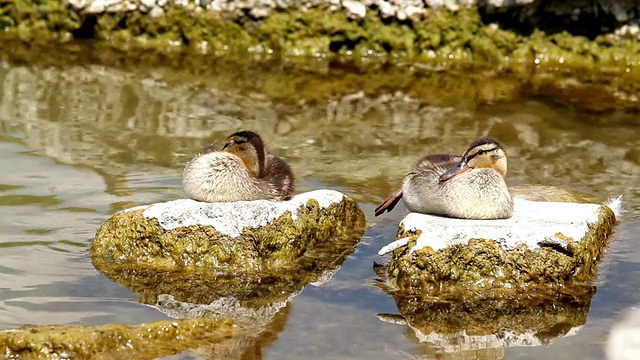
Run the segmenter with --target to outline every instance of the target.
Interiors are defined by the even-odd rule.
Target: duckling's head
[[[480,138],[472,143],[463,155],[461,161],[454,167],[443,173],[440,177],[440,181],[446,181],[469,170],[483,168],[491,168],[495,170],[505,179],[507,171],[507,156],[501,145],[496,139],[490,138]]]
[[[222,149],[222,151],[234,154],[240,158],[251,175],[256,178],[262,177],[265,167],[265,161],[267,153],[262,140],[258,134],[250,131],[241,131],[235,133],[228,137]]]

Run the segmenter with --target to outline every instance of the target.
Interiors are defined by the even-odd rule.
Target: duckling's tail
[[[374,214],[376,217],[382,214],[386,211],[390,212],[396,205],[399,202],[403,195],[403,190],[401,189],[399,190],[398,190],[392,194],[382,203],[374,210]]]
[[[622,195],[620,195],[616,197],[610,197],[604,204],[612,210],[615,216],[616,220],[616,221],[620,221],[623,213],[624,211],[622,205]]]

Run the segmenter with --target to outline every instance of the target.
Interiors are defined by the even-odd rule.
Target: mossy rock
[[[336,191],[320,190],[298,195],[286,202],[254,201],[227,203],[206,203],[185,199],[133,208],[116,214],[102,225],[91,245],[92,261],[96,269],[112,280],[140,295],[141,302],[154,306],[169,316],[176,318],[231,318],[248,332],[239,343],[249,344],[272,323],[275,316],[308,284],[320,284],[338,270],[343,262],[354,249],[364,233],[365,216],[356,202]]]
[[[497,298],[478,296],[461,298],[456,296],[418,299],[391,291],[401,315],[379,313],[378,317],[383,321],[408,325],[420,342],[441,348],[446,352],[456,352],[484,350],[517,346],[537,346],[550,344],[560,338],[574,334],[586,323],[592,297],[596,294],[595,287],[585,287],[581,294],[552,297],[532,297],[512,296]]]
[[[364,214],[355,201],[336,191],[320,190],[298,195],[286,202],[272,202],[264,200],[229,203],[206,203],[184,199],[138,207],[115,214],[99,228],[90,248],[95,264],[100,264],[95,259],[130,267],[137,270],[150,269],[161,271],[199,269],[234,274],[238,272],[275,271],[292,266],[308,252],[319,246],[324,246],[333,239],[353,238],[353,234],[362,234],[365,223]]]
[[[125,358],[148,359],[172,355],[183,351],[217,344],[244,332],[239,328],[234,326],[232,321],[215,319],[194,319],[190,320],[162,321],[132,325],[114,324],[95,326],[28,326],[0,332],[0,342],[2,353],[9,358],[31,359],[29,358],[74,359],[105,358]]]
[[[261,332],[272,323],[275,316],[296,296],[309,284],[319,286],[332,276],[351,253],[355,250],[355,246],[362,235],[362,231],[354,231],[350,236],[334,238],[322,243],[288,266],[273,271],[263,270],[241,271],[233,273],[213,271],[205,269],[184,269],[164,270],[135,268],[135,264],[106,261],[101,258],[94,258],[93,262],[97,269],[111,280],[124,286],[140,296],[140,302],[153,306],[170,317],[177,318],[223,317],[233,319],[235,323],[248,331],[247,337],[252,337]]]
[[[414,293],[440,295],[444,293],[487,294],[497,297],[514,295],[531,296],[538,292],[545,294],[558,294],[588,285],[596,273],[598,263],[604,252],[616,221],[613,207],[617,212],[620,205],[619,198],[607,205],[566,202],[541,202],[515,198],[515,210],[511,219],[493,220],[475,220],[455,219],[422,214],[411,213],[401,222],[396,241],[383,248],[380,254],[393,251],[387,271],[391,286]]]

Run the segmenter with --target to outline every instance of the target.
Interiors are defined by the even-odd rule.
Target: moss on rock
[[[275,270],[289,266],[307,252],[332,239],[347,238],[353,239],[353,234],[361,234],[364,226],[364,215],[356,202],[344,195],[341,200],[322,208],[314,198],[297,209],[295,221],[290,210],[263,226],[242,229],[240,236],[232,236],[219,231],[212,226],[195,224],[164,230],[156,218],[144,216],[145,208],[117,213],[99,228],[90,248],[93,257],[112,262],[128,263],[138,269],[151,268],[155,270],[196,269],[212,269],[231,272],[240,271]],[[270,207],[266,204],[264,212]]]
[[[143,324],[127,325],[115,324],[96,326],[28,326],[0,332],[0,342],[3,354],[10,358],[64,358],[85,359],[98,357],[103,358],[121,358],[134,357],[138,359],[153,359],[159,357],[172,355],[185,350],[214,344],[241,333],[241,329],[233,326],[233,321],[214,319],[193,319],[193,320],[159,321]]]
[[[360,61],[361,57],[406,60],[429,63],[452,64],[481,63],[519,68],[524,64],[548,69],[573,71],[577,68],[609,67],[623,70],[632,65],[640,63],[640,45],[636,40],[613,34],[603,34],[592,39],[563,32],[546,33],[538,29],[526,36],[517,29],[503,28],[482,18],[480,9],[473,7],[453,10],[426,8],[420,17],[410,19],[384,18],[376,11],[368,11],[364,17],[355,19],[343,11],[330,10],[328,4],[306,9],[291,7],[278,11],[259,19],[244,15],[178,6],[171,3],[164,6],[164,16],[154,17],[141,10],[96,13],[88,14],[74,8],[62,0],[42,0],[38,1],[17,0],[0,3],[0,29],[4,30],[2,38],[17,38],[28,41],[47,41],[52,38],[64,41],[76,38],[105,40],[118,49],[152,49],[162,53],[176,52],[176,44],[201,52],[226,53],[240,51],[282,56],[346,56]]]
[[[605,251],[615,220],[612,210],[605,206],[600,206],[597,216],[597,221],[589,223],[582,239],[575,239],[565,236],[560,232],[552,234],[567,246],[563,247],[551,244],[532,248],[522,243],[511,249],[504,245],[505,239],[494,239],[472,238],[464,242],[460,241],[437,250],[427,246],[412,252],[416,240],[422,231],[407,230],[401,225],[397,235],[398,240],[407,236],[410,240],[407,245],[395,249],[388,265],[388,275],[393,285],[403,290],[425,294],[458,293],[462,288],[469,293],[483,293],[498,297],[525,292],[528,296],[538,292],[554,294],[573,291],[589,285],[597,270],[597,264]],[[484,226],[470,224],[469,226]],[[517,221],[513,226],[518,226]]]
[[[353,251],[362,234],[362,230],[355,230],[346,236],[327,238],[314,248],[307,251],[300,258],[282,265],[277,269],[246,269],[230,272],[225,269],[197,268],[188,268],[165,270],[149,267],[139,267],[135,261],[122,261],[106,260],[101,257],[93,257],[93,263],[96,268],[111,280],[128,288],[133,292],[141,296],[140,301],[152,305],[158,301],[158,297],[163,294],[170,294],[178,301],[194,304],[209,304],[218,299],[226,297],[234,297],[242,307],[257,309],[263,308],[275,303],[287,301],[292,294],[297,294],[307,284],[322,281],[323,277],[337,270],[340,266]]]

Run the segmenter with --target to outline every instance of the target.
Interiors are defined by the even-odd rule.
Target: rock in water
[[[456,219],[413,213],[406,216],[401,223],[396,241],[382,248],[379,254],[393,252],[387,271],[391,283],[402,289],[418,289],[424,293],[438,292],[449,289],[459,293],[463,289],[469,292],[477,291],[495,292],[527,289],[528,293],[538,288],[544,291],[563,289],[571,283],[588,283],[595,275],[597,263],[603,253],[615,222],[620,200],[613,200],[610,205],[614,210],[605,205],[562,202],[539,202],[516,198],[514,214],[510,219],[498,220],[474,220]]]
[[[90,247],[92,257],[139,269],[143,268],[163,270],[181,268],[212,268],[229,272],[248,270],[272,270],[289,265],[308,251],[329,240],[357,234],[362,235],[365,222],[363,212],[355,201],[336,191],[318,190],[297,195],[289,201],[273,202],[264,200],[227,203],[207,203],[184,199],[133,208],[116,214],[106,221],[99,229]]]

